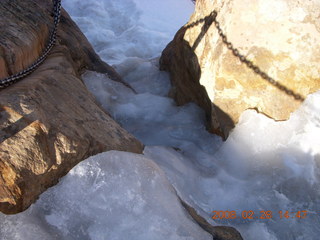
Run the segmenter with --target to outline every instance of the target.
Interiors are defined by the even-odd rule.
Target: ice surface
[[[110,64],[118,64],[130,57],[145,59],[153,58],[159,56],[159,54],[172,39],[176,31],[187,22],[193,11],[194,7],[191,1],[187,0],[88,0],[84,1],[80,0],[64,0],[63,5],[85,34],[101,57]]]
[[[276,122],[258,114],[254,111],[246,111],[242,115],[239,123],[228,139],[211,157],[214,168],[206,171],[193,162],[201,163],[204,154],[199,151],[190,158],[188,153],[178,152],[164,147],[150,146],[145,149],[145,155],[154,160],[164,169],[173,185],[184,200],[193,206],[205,216],[210,217],[210,212],[214,210],[221,211],[236,211],[241,217],[241,212],[245,210],[251,210],[257,213],[255,217],[260,217],[260,211],[273,211],[273,216],[271,220],[260,219],[246,220],[240,219],[228,220],[217,220],[215,224],[231,224],[240,230],[245,239],[318,239],[320,232],[319,218],[320,200],[320,191],[319,187],[320,177],[320,137],[319,118],[320,114],[318,102],[320,101],[320,91],[309,97],[300,109],[294,113],[287,122]],[[291,213],[289,219],[279,219],[279,210],[293,212],[304,210],[309,211],[305,219],[291,218],[296,215]]]
[[[59,185],[50,189],[26,212],[13,216],[0,215],[0,239],[54,239],[211,239],[188,219],[177,201],[174,191],[158,166],[163,170],[178,194],[204,217],[214,224],[223,224],[235,226],[246,240],[318,240],[320,233],[320,192],[319,187],[320,169],[320,92],[310,95],[303,105],[286,122],[276,122],[253,111],[247,111],[242,114],[240,121],[226,142],[204,130],[204,112],[193,104],[178,107],[167,95],[170,86],[168,75],[157,70],[157,61],[163,48],[172,38],[177,29],[188,20],[193,7],[188,0],[87,0],[64,0],[63,5],[84,32],[102,58],[113,65],[125,80],[134,88],[136,92],[110,79],[105,75],[88,71],[82,78],[104,108],[127,129],[147,145],[143,156],[118,152],[104,153],[81,163],[66,176]],[[239,216],[243,210],[252,210],[259,216],[260,210],[273,211],[272,219],[255,219],[211,220],[213,210],[235,210]],[[308,210],[306,219],[279,219],[279,210],[293,212]]]
[[[294,113],[288,121],[276,122],[252,110],[243,113],[238,124],[226,142],[222,143],[220,139],[207,133],[204,128],[204,113],[193,104],[178,107],[168,98],[148,93],[131,94],[128,98],[120,98],[124,95],[119,91],[114,99],[118,99],[106,107],[121,124],[147,145],[144,154],[155,161],[166,173],[169,179],[181,197],[196,209],[210,221],[212,210],[235,211],[241,216],[242,211],[253,210],[258,218],[262,215],[260,211],[273,211],[273,219],[253,219],[217,220],[214,224],[230,224],[240,230],[245,239],[316,239],[320,232],[318,210],[320,206],[319,172],[320,162],[320,150],[319,146],[320,138],[320,113],[319,108],[320,92],[310,95],[301,108]],[[106,76],[92,72],[88,72],[84,76],[84,80],[90,90],[96,81],[107,85],[112,81]],[[292,213],[305,210],[309,212],[306,219],[291,218],[287,219],[279,219],[279,210],[288,211]],[[105,100],[97,95],[99,101],[103,104]],[[107,91],[101,96],[109,96]]]
[[[120,64],[114,66],[119,74],[124,78],[126,82],[130,84],[138,93],[151,93],[157,95],[166,96],[171,86],[169,78],[168,73],[163,71],[159,71],[159,58],[149,60],[145,60],[138,58],[128,58]]]
[[[141,155],[122,152],[112,151],[94,156],[79,164],[56,186],[48,190],[41,196],[40,200],[24,213],[12,216],[5,216],[0,213],[0,239],[13,240],[49,240],[53,239],[68,240],[74,239],[115,240],[131,239],[136,240],[147,240],[151,239],[160,240],[166,239],[173,240],[208,240],[213,238],[195,223],[190,218],[180,203],[173,188],[167,179],[164,172],[151,160]]]
[[[127,88],[118,83],[111,80],[105,75],[89,71],[82,76],[88,88],[94,93],[98,100],[112,115],[120,123],[144,143],[148,145],[158,145],[171,146],[179,148],[183,146],[187,146],[191,147],[213,149],[215,146],[214,141],[221,142],[221,140],[211,135],[205,130],[204,121],[204,112],[194,104],[188,104],[184,106],[177,107],[172,99],[161,95],[156,95],[149,92],[144,92],[135,94]],[[136,87],[140,90],[146,84],[144,81],[140,82],[137,80]],[[166,90],[166,83],[164,88],[157,88],[161,92]],[[151,86],[155,83],[150,83]]]

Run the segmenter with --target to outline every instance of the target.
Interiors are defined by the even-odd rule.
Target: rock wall
[[[238,59],[226,46],[219,35],[212,15],[213,9],[218,12],[217,19],[223,32],[231,43],[249,60],[258,66],[266,73],[292,91],[305,97],[319,89],[320,62],[320,23],[318,17],[320,2],[316,0],[305,1],[273,0],[268,1],[262,0],[197,0],[195,11],[188,23],[179,30],[174,39],[163,52],[160,62],[162,69],[170,72],[173,86],[171,94],[180,105],[193,100],[206,111],[209,129],[214,132],[226,138],[244,110],[249,109],[254,109],[276,120],[287,120],[292,112],[302,103],[263,79]]]
[[[100,60],[84,36],[65,11],[62,11],[62,16],[58,31],[58,42],[44,63],[33,73],[28,77],[9,87],[0,91],[0,211],[7,214],[17,213],[23,211],[33,203],[43,191],[52,186],[76,164],[92,155],[109,150],[120,150],[141,153],[143,148],[142,144],[120,126],[99,106],[94,98],[88,91],[80,78],[80,74],[86,69],[106,73],[114,80],[121,81],[119,75],[108,65]],[[3,0],[0,3],[0,79],[4,78],[25,68],[37,59],[45,45],[49,35],[49,29],[53,26],[52,11],[52,2],[40,0],[21,1]]]

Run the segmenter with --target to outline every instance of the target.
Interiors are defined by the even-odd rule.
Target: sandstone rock
[[[28,77],[9,87],[0,91],[0,211],[9,214],[16,213],[24,210],[32,204],[43,191],[52,186],[76,164],[92,155],[109,150],[120,150],[141,153],[143,147],[141,143],[117,124],[96,102],[94,98],[87,90],[79,76],[86,69],[107,73],[114,80],[122,81],[116,72],[109,66],[100,60],[84,36],[64,10],[58,32],[59,41],[43,64],[33,73]],[[23,1],[1,0],[0,5],[0,77],[2,78],[26,68],[39,56],[47,40],[53,21],[51,14],[52,5],[51,1],[35,0]]]
[[[286,120],[301,102],[277,88],[257,75],[236,57],[232,53],[222,41],[216,28],[211,14],[214,9],[219,13],[217,17],[223,32],[231,43],[245,56],[270,76],[294,92],[305,97],[319,89],[320,85],[319,77],[320,73],[319,57],[320,41],[320,23],[318,19],[318,13],[320,9],[320,2],[316,0],[304,1],[276,0],[265,1],[261,0],[217,0],[211,1],[197,0],[195,11],[190,20],[176,35],[174,39],[163,52],[160,62],[161,68],[170,72],[173,85],[171,94],[180,105],[193,100],[206,111],[210,130],[226,137],[237,121],[242,112],[247,109],[254,109],[276,120]]]

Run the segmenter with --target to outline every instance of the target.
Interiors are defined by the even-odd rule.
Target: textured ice
[[[43,193],[39,201],[25,212],[14,216],[8,216],[0,215],[0,239],[25,240],[62,239],[69,240],[73,239],[116,240],[132,239],[139,240],[150,239],[161,240],[165,239],[176,240],[190,240],[211,239],[210,235],[202,229],[189,217],[179,201],[174,190],[161,169],[151,160],[141,155],[122,152],[113,151],[94,156],[79,164],[56,186]]]
[[[215,148],[214,141],[221,142],[221,140],[214,137],[205,130],[204,121],[204,112],[194,104],[188,104],[184,106],[177,107],[173,100],[167,97],[146,92],[135,94],[128,88],[118,83],[111,80],[105,75],[89,71],[82,76],[88,88],[94,93],[101,105],[107,109],[118,122],[144,143],[148,145],[158,145],[171,146],[179,148],[183,146],[187,146],[195,148],[204,148],[211,149]],[[146,85],[144,81],[140,82],[138,79],[136,85],[138,89],[142,86]],[[164,81],[165,88],[158,88],[159,91],[166,91],[166,85]],[[155,83],[150,83],[151,86]]]
[[[215,224],[231,224],[240,230],[245,239],[318,239],[320,232],[319,218],[320,200],[320,191],[319,187],[320,179],[320,135],[319,120],[320,114],[318,102],[320,101],[320,91],[308,97],[299,110],[294,113],[288,121],[282,122],[276,122],[253,111],[246,111],[242,115],[239,123],[225,143],[207,160],[212,162],[213,168],[202,169],[203,154],[199,151],[190,158],[186,152],[178,152],[171,149],[157,146],[146,147],[144,154],[155,161],[164,169],[173,185],[181,196],[185,200],[205,216],[209,217],[212,210],[235,211],[240,215],[243,210],[253,210],[259,218],[261,210],[273,212],[272,220],[259,219],[247,220],[240,219],[230,220],[217,220]],[[290,214],[290,219],[279,219],[279,210],[293,212],[304,210],[308,211],[307,217],[303,219],[291,218],[296,214]]]
[[[64,0],[63,5],[85,34],[101,57],[110,64],[118,64],[130,57],[145,59],[153,58],[159,56],[159,54],[173,37],[176,31],[187,22],[194,8],[193,3],[189,0],[88,0],[84,1],[80,0]]]
[[[284,239],[316,239],[320,232],[318,210],[320,206],[319,174],[320,160],[320,149],[318,144],[320,140],[320,114],[319,107],[316,103],[320,101],[320,92],[310,95],[303,105],[294,113],[288,121],[276,122],[254,111],[249,110],[243,113],[238,124],[226,142],[222,143],[219,139],[207,133],[204,128],[204,113],[193,104],[177,107],[171,99],[149,93],[131,94],[129,98],[121,99],[121,90],[115,98],[120,100],[108,105],[107,109],[112,109],[113,116],[126,128],[138,137],[147,145],[144,154],[155,161],[166,173],[170,181],[176,189],[180,196],[214,224],[230,224],[240,230],[245,239]],[[236,211],[240,215],[242,211],[251,210],[255,212],[257,218],[261,215],[260,211],[273,211],[272,220],[258,219],[246,220],[242,219],[213,221],[210,218],[212,210]],[[85,82],[90,90],[95,83],[100,81],[107,85],[112,81],[103,75],[92,72],[88,72],[84,77]],[[279,210],[294,212],[305,210],[309,213],[305,219],[279,219]],[[103,105],[104,99],[97,96]],[[107,91],[100,94],[107,97]]]

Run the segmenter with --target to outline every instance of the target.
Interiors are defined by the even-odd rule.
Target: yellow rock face
[[[171,46],[174,51],[165,50],[163,54],[172,56],[170,62],[162,61],[163,67],[173,73],[178,67],[185,68],[190,65],[190,60],[179,57],[184,49],[188,51],[193,51],[195,60],[201,70],[200,77],[191,79],[197,87],[203,86],[212,105],[211,112],[206,114],[211,114],[211,130],[226,137],[245,109],[254,109],[276,120],[287,120],[290,114],[302,103],[263,79],[238,59],[226,46],[219,35],[214,22],[210,15],[214,9],[218,12],[217,19],[223,32],[227,38],[239,52],[256,65],[268,75],[295,93],[304,97],[320,88],[320,22],[318,18],[320,7],[320,2],[316,0],[304,1],[278,0],[217,0],[213,1],[199,0],[196,5],[196,9],[185,29],[182,41],[174,40]],[[172,78],[173,85],[176,86],[180,78]],[[175,91],[180,91],[179,96],[184,94],[183,89],[177,87]],[[222,111],[220,115],[215,112],[216,108]],[[203,109],[209,109],[197,102]],[[189,67],[190,72],[197,67]],[[180,47],[187,44],[190,48]],[[228,125],[224,119],[228,119]]]

